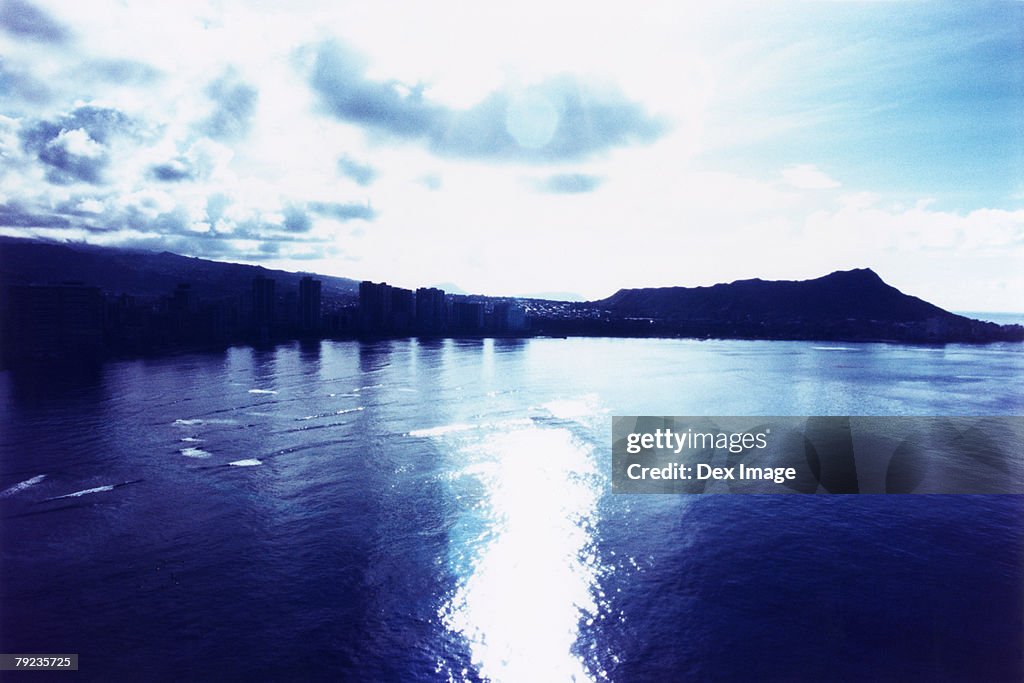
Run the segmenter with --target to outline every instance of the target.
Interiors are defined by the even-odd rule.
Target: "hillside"
[[[227,297],[250,291],[253,278],[260,273],[279,282],[279,291],[296,290],[303,274],[262,268],[257,266],[213,261],[174,254],[76,244],[69,244],[0,237],[0,286],[19,284],[51,284],[70,281],[77,281],[96,286],[108,294],[115,295],[125,293],[143,297],[167,296],[179,283],[189,283],[206,298]],[[358,282],[350,279],[317,275],[321,282],[324,301],[334,300],[352,302],[357,298]]]
[[[975,320],[946,311],[919,298],[905,294],[887,284],[869,268],[835,272],[807,281],[768,281],[753,279],[696,288],[681,287],[622,289],[606,299],[586,303],[591,315],[585,326],[592,327],[598,323],[625,335],[661,335],[758,339],[885,340],[917,343],[1015,341],[1024,340],[1024,328],[1015,325],[1005,326]]]
[[[603,308],[625,314],[680,320],[773,320],[798,318],[835,321],[851,319],[902,322],[922,321],[930,318],[959,317],[921,299],[906,295],[886,283],[870,269],[856,269],[847,271],[837,271],[819,278],[803,281],[768,281],[752,279],[705,287],[688,288],[684,287],[623,289],[606,299],[593,303]]]

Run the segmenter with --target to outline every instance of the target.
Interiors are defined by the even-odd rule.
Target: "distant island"
[[[0,237],[0,348],[5,366],[30,361],[148,354],[249,343],[272,343],[287,339],[492,336],[617,336],[932,343],[1024,342],[1024,327],[979,321],[952,313],[888,285],[870,269],[840,271],[807,281],[744,280],[711,286],[622,289],[606,299],[594,301],[560,301],[545,299],[456,294],[434,287],[411,290],[380,283],[262,268],[154,252]]]

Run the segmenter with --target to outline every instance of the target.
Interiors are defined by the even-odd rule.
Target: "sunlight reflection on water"
[[[477,487],[478,501],[466,512],[452,539],[452,558],[460,580],[455,593],[439,612],[448,630],[466,639],[473,664],[481,677],[495,682],[544,680],[591,681],[604,678],[603,672],[590,672],[581,657],[580,625],[592,623],[605,607],[599,581],[604,570],[595,548],[596,507],[603,485],[590,447],[580,442],[566,428],[530,426],[462,439],[452,454],[467,463],[452,478]]]

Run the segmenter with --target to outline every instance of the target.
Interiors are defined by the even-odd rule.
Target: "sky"
[[[747,278],[806,279],[840,269],[869,267],[899,289],[955,311],[1022,311],[1024,301],[1024,2],[678,2],[612,3],[533,1],[510,3],[435,2],[155,2],[0,0],[0,234],[156,250],[417,287],[453,282],[465,291],[493,295],[572,293],[595,300],[624,287],[707,285]]]

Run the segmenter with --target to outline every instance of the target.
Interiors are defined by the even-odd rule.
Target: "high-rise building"
[[[399,334],[410,334],[415,322],[416,310],[416,302],[414,292],[408,289],[391,287],[391,315],[388,326],[388,331]]]
[[[321,328],[321,281],[310,276],[306,276],[301,279],[299,284],[298,319],[300,331],[304,333],[311,334],[319,332]]]
[[[449,317],[449,329],[454,332],[470,334],[478,334],[484,331],[485,308],[483,303],[475,302],[463,297],[456,297],[452,302]]]
[[[386,283],[375,283],[368,281],[362,281],[359,290],[359,309],[360,331],[366,334],[410,334],[416,318],[416,305],[414,293],[410,290],[391,286]]]
[[[275,280],[260,275],[253,279],[252,288],[253,320],[256,333],[259,338],[265,341],[269,339],[275,320]]]
[[[418,288],[416,292],[417,331],[421,334],[432,335],[442,334],[447,329],[447,309],[444,290],[436,288]]]
[[[370,281],[362,281],[359,287],[359,310],[360,332],[367,334],[378,334],[386,332],[391,318],[391,312],[392,298],[391,293],[392,287],[384,283],[374,283]]]

